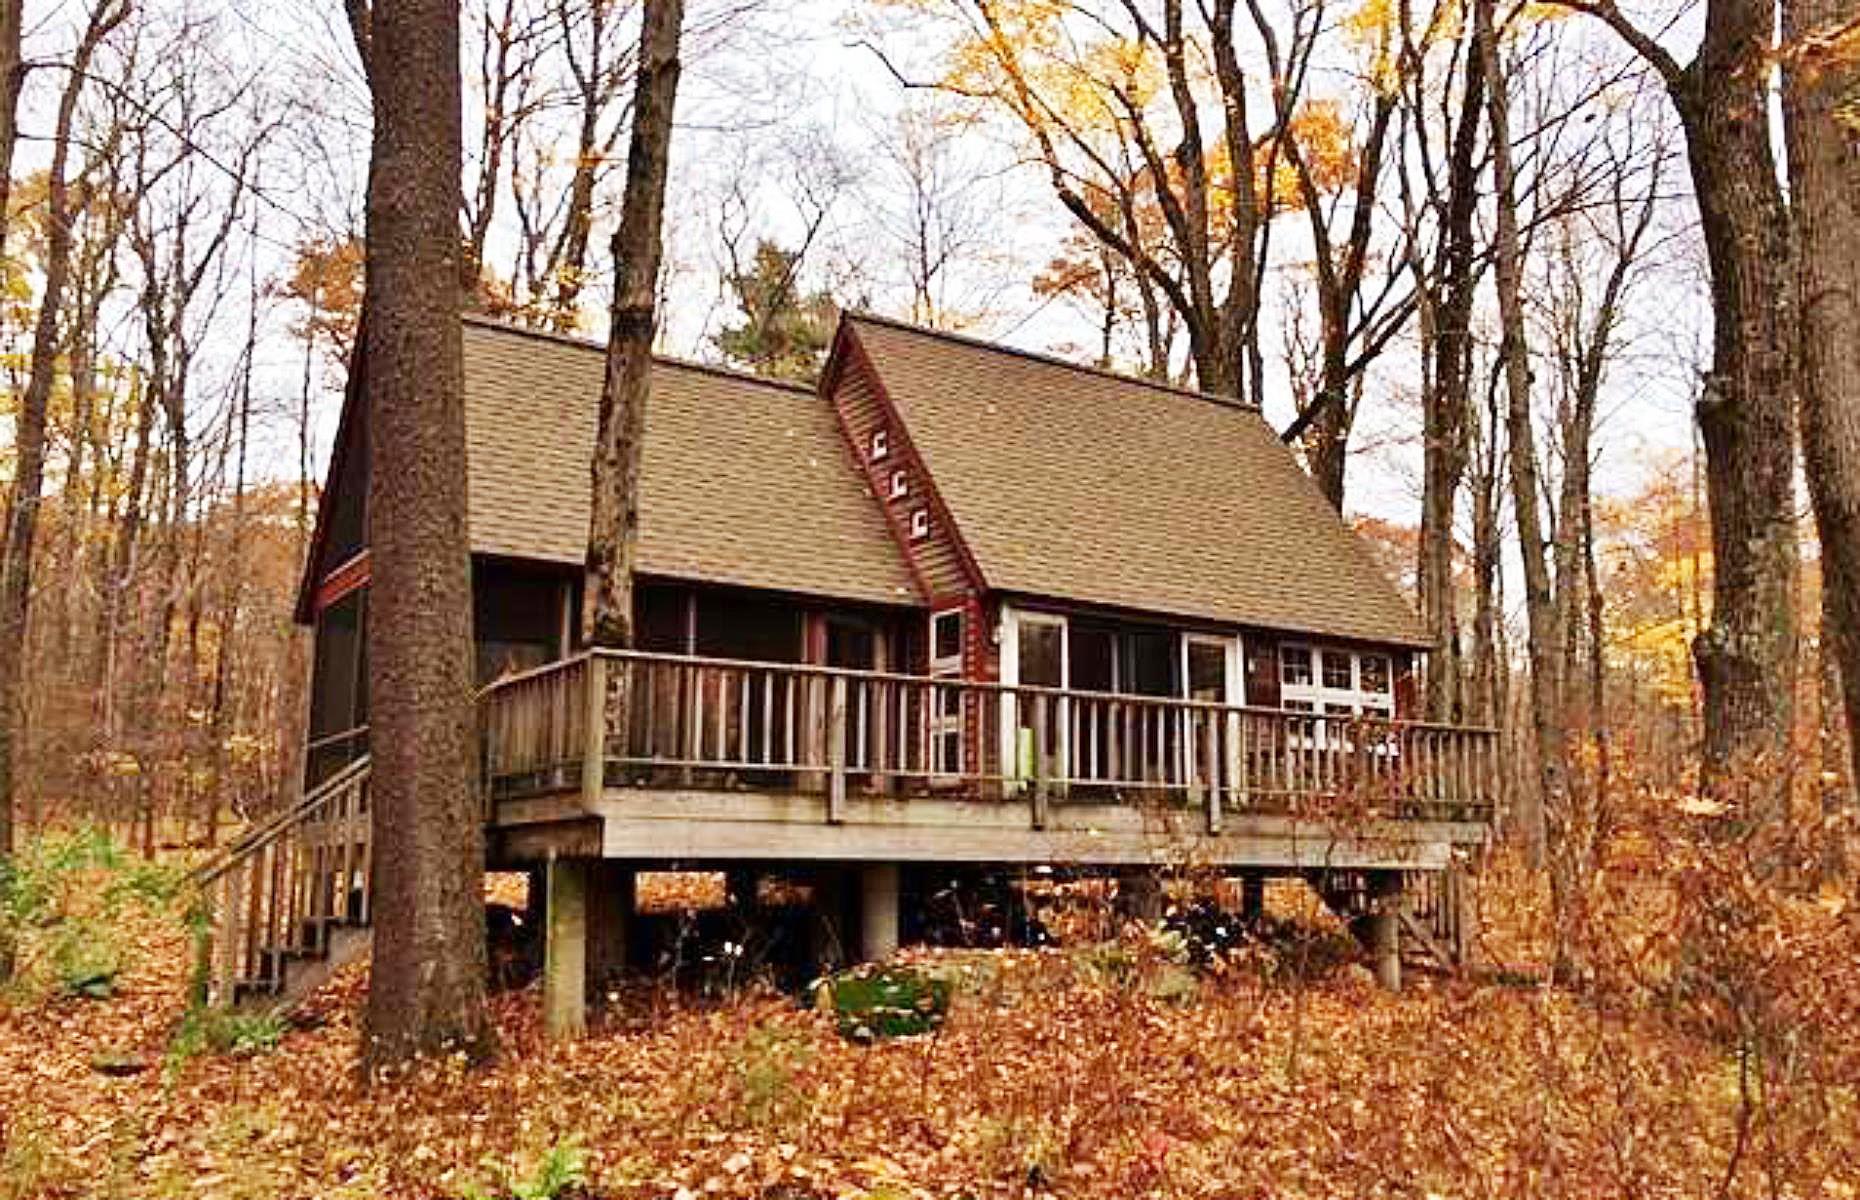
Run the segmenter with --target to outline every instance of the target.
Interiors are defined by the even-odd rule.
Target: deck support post
[[[590,860],[551,857],[546,864],[545,953],[542,1003],[544,1028],[552,1039],[572,1039],[585,1032],[588,970],[588,924],[587,897]]]
[[[896,863],[866,863],[860,869],[860,911],[859,918],[861,959],[870,962],[881,961],[890,957],[898,949],[900,937],[900,870]]]
[[[1369,910],[1363,921],[1364,940],[1372,958],[1374,974],[1378,983],[1387,990],[1398,992],[1402,985],[1399,912],[1402,901],[1403,879],[1401,871],[1370,871],[1368,878]]]
[[[823,975],[839,970],[846,964],[849,951],[845,872],[838,864],[826,863],[814,869],[812,883],[812,899],[808,914],[809,928],[809,956],[817,973]]]
[[[614,860],[598,859],[588,862],[588,884],[586,901],[587,941],[587,974],[590,984],[597,990],[605,987],[624,973],[629,965],[629,947],[635,910],[636,873],[631,864]]]
[[[1266,881],[1264,875],[1257,872],[1249,872],[1241,877],[1241,914],[1244,920],[1250,923],[1256,923],[1263,919],[1265,910],[1264,902]]]
[[[1165,910],[1163,885],[1159,871],[1152,867],[1127,873],[1120,881],[1118,907],[1123,918],[1149,924],[1157,923],[1163,918]]]

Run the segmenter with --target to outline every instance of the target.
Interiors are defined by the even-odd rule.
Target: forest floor
[[[1847,1199],[1860,1195],[1860,1109],[1852,1088],[1819,1094],[1816,1112],[1754,1122],[1746,1064],[1651,1006],[1621,1008],[1508,971],[1473,981],[1420,973],[1399,996],[1378,991],[1355,963],[1296,964],[1271,945],[1186,976],[1127,931],[1122,953],[1099,946],[921,955],[960,981],[947,1021],[937,1034],[863,1044],[843,1038],[830,1016],[764,989],[707,998],[642,987],[619,998],[582,1041],[551,1045],[540,1037],[535,986],[493,997],[499,1056],[485,1068],[433,1060],[386,1085],[364,1088],[356,1074],[366,968],[352,967],[316,995],[274,1045],[245,1053],[174,1055],[183,1016],[186,935],[171,912],[130,906],[113,916],[113,935],[130,949],[108,998],[17,994],[0,1002],[0,1200],[70,1197],[388,1197],[511,1196],[861,1198],[1037,1196],[1430,1197],[1766,1195]]]

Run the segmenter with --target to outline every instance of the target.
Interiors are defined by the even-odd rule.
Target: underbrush
[[[0,1005],[35,1005],[57,996],[97,1000],[107,999],[138,946],[121,935],[121,918],[126,907],[171,913],[184,883],[180,869],[131,857],[107,833],[91,828],[30,838],[10,860],[0,859],[0,946],[12,949],[14,975],[0,984]]]

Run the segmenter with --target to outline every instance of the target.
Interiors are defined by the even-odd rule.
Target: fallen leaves
[[[449,1058],[419,1063],[388,1085],[365,1090],[355,1072],[366,970],[353,967],[313,998],[277,1051],[248,1058],[200,1057],[166,1082],[158,1070],[118,1079],[92,1069],[106,1048],[158,1060],[182,1010],[180,931],[153,924],[126,932],[139,948],[114,998],[0,1012],[0,1106],[8,1137],[0,1171],[33,1171],[33,1197],[436,1197],[465,1195],[489,1164],[533,1164],[566,1139],[580,1139],[591,1196],[779,1199],[1064,1196],[1579,1196],[1715,1194],[1735,1136],[1736,1087],[1725,1087],[1725,1053],[1647,1009],[1599,1012],[1571,993],[1427,979],[1397,998],[1359,985],[1346,971],[1305,987],[1267,983],[1246,970],[1211,974],[1188,1000],[1157,998],[1138,972],[1113,977],[1065,950],[918,955],[959,983],[948,1021],[934,1036],[857,1046],[838,1035],[833,1019],[782,996],[751,991],[711,1005],[637,988],[582,1041],[560,1046],[542,1040],[533,992],[494,998],[502,1059],[476,1072]],[[1859,1174],[1852,1123],[1809,1139],[1782,1128],[1784,1194],[1838,1196]],[[1804,1015],[1826,1021],[1850,1010],[1836,1005]],[[1733,1192],[1764,1190],[1754,1171]]]

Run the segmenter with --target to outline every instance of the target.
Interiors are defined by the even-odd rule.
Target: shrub
[[[770,1027],[752,1030],[730,1054],[737,1084],[736,1118],[741,1123],[757,1127],[785,1125],[804,1117],[807,1106],[806,1095],[797,1083],[797,1074],[811,1056],[811,1049],[799,1034],[791,1030]]]
[[[111,921],[128,902],[157,907],[171,903],[181,890],[185,874],[173,867],[130,860],[109,834],[93,828],[29,839],[10,860],[0,862],[0,946],[10,947],[17,956],[16,995],[52,990],[68,995],[103,998],[111,994],[114,979],[122,967],[122,952],[110,932]]]
[[[820,987],[821,1004],[836,1015],[842,1035],[861,1040],[915,1035],[935,1030],[947,1016],[953,989],[950,979],[907,967],[887,967],[858,970],[827,979]]]
[[[524,1176],[513,1166],[490,1161],[485,1164],[493,1179],[488,1191],[471,1185],[463,1193],[465,1200],[557,1200],[587,1187],[587,1155],[579,1137],[572,1136],[553,1143],[539,1156],[531,1172]]]
[[[188,1011],[170,1044],[168,1058],[170,1070],[203,1053],[237,1056],[251,1056],[269,1052],[278,1046],[289,1028],[287,1018],[275,1011],[242,1012],[237,1010],[196,1007]]]

